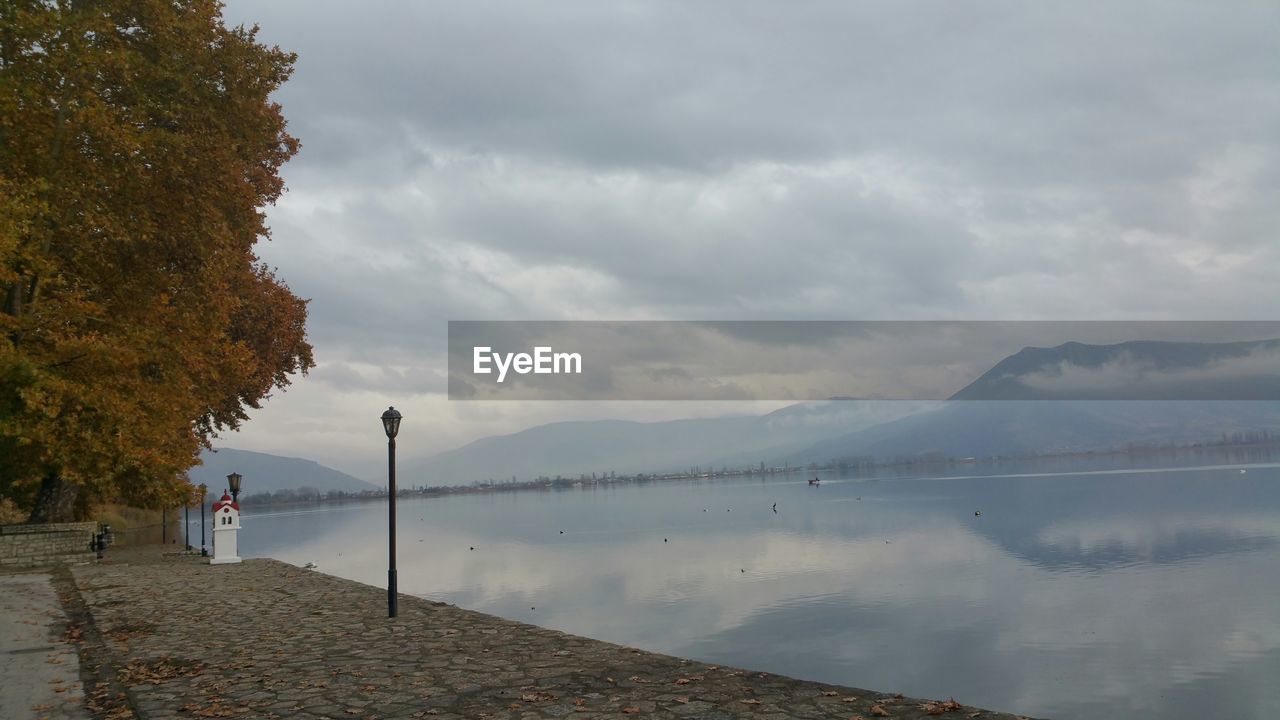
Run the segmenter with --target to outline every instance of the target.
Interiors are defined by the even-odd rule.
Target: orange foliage
[[[236,427],[268,393],[314,365],[305,334],[306,304],[256,259],[253,244],[269,236],[262,210],[284,191],[278,169],[299,149],[271,95],[290,75],[295,56],[257,42],[254,29],[226,28],[215,0],[99,0],[87,3],[10,0],[0,11],[0,331],[0,493],[27,499],[43,479],[57,476],[88,490],[86,499],[114,497],[142,507],[175,506],[187,498],[185,473],[214,432]]]

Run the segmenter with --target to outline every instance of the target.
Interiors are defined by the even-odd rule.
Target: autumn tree
[[[184,474],[218,431],[236,428],[267,395],[314,365],[305,333],[306,305],[254,253],[255,242],[269,237],[263,211],[284,191],[278,169],[299,149],[271,95],[291,74],[294,55],[258,42],[255,28],[227,28],[216,0],[5,0],[0,3],[0,414],[0,493],[33,510],[33,522],[83,517],[93,502],[109,497],[144,507],[174,506],[187,500],[190,488]]]

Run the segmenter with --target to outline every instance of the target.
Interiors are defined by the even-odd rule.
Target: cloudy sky
[[[384,449],[376,416],[390,403],[404,411],[401,454],[420,455],[553,419],[604,417],[663,418],[773,407],[714,403],[466,403],[445,399],[445,336],[448,319],[1273,319],[1280,296],[1280,132],[1280,5],[1270,2],[750,2],[360,2],[232,0],[224,12],[229,23],[261,24],[261,39],[299,53],[295,77],[277,94],[303,151],[283,170],[290,192],[269,214],[275,239],[260,252],[301,295],[312,298],[310,330],[319,366],[219,444],[311,458],[364,477],[378,476]]]

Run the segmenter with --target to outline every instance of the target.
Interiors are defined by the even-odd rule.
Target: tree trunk
[[[75,522],[78,518],[77,500],[79,493],[79,486],[51,473],[45,477],[38,492],[34,507],[28,520],[28,524]]]

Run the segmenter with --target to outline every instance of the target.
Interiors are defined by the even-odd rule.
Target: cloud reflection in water
[[[1280,469],[1259,467],[1242,476],[1233,468],[1170,473],[829,482],[817,489],[798,483],[675,484],[401,501],[400,580],[402,591],[571,632],[669,653],[815,679],[936,697],[954,696],[966,703],[1055,718],[1154,715],[1169,717],[1280,715],[1280,691],[1271,680],[1280,669],[1280,619],[1273,599],[1280,596]],[[377,585],[386,579],[385,506],[374,503],[316,512],[249,515],[242,543],[247,552],[300,564],[315,560],[323,571]]]

